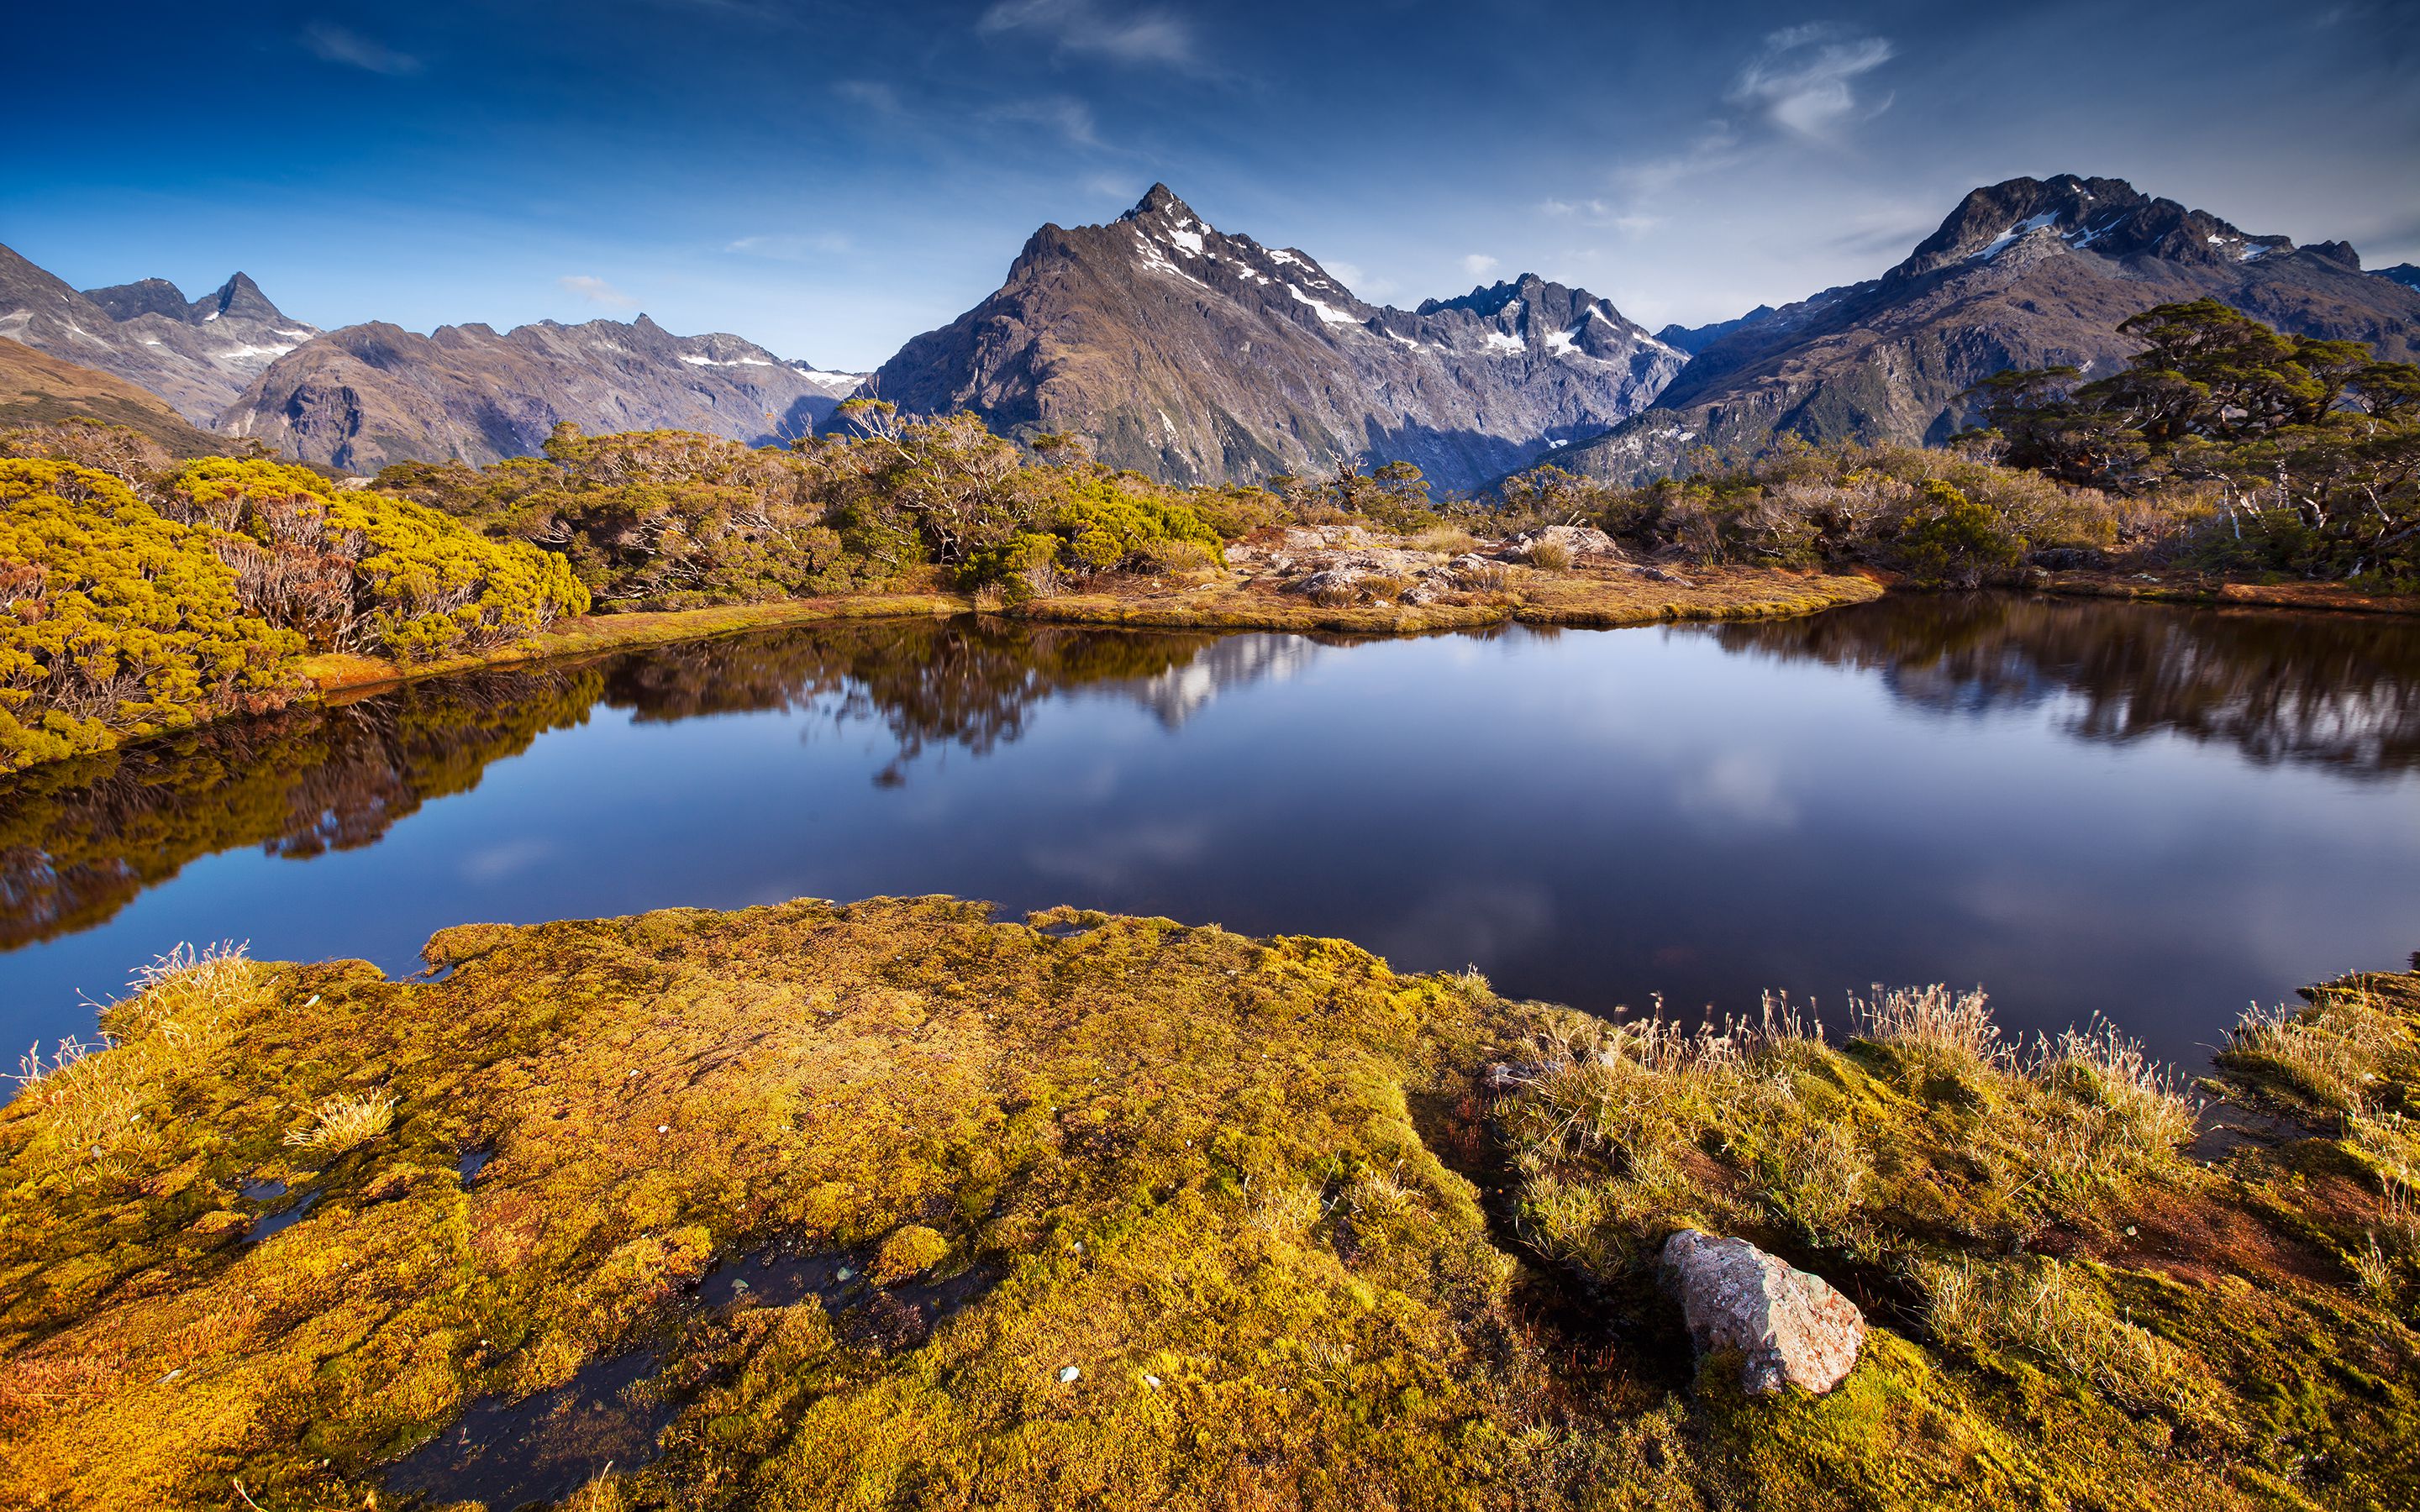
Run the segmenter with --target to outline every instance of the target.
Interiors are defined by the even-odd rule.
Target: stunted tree
[[[1002,545],[1034,518],[1038,502],[1016,444],[993,435],[972,412],[934,419],[903,419],[890,401],[854,397],[840,405],[838,414],[859,438],[859,450],[868,460],[861,482],[877,491],[885,506],[909,520],[938,563],[954,567],[976,551]]]
[[[2318,576],[2420,573],[2420,366],[2380,361],[2365,344],[2283,333],[2212,299],[2149,309],[2117,328],[2146,344],[2122,372],[2085,384],[2071,367],[2004,373],[1977,387],[1986,422],[2003,441],[2004,460],[2071,483],[2138,494],[2170,482],[2216,486],[2234,539],[2275,565]]]

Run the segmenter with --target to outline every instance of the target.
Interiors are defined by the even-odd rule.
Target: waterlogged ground
[[[2198,1062],[2241,1006],[2349,969],[2398,966],[2420,936],[2420,625],[2400,620],[2068,601],[1900,598],[1788,622],[1599,631],[1516,629],[1369,642],[923,621],[836,625],[433,682],[364,702],[46,768],[0,792],[0,1031],[20,1042],[84,1032],[132,965],[182,940],[247,939],[264,959],[367,958],[399,974],[443,926],[941,890],[1020,909],[1062,903],[1357,940],[1410,970],[1481,966],[1504,992],[1581,1006],[1751,1009],[1767,987],[1837,1007],[1875,980],[1984,983],[2005,1026],[2028,1034],[2106,1014],[2171,1059]]]

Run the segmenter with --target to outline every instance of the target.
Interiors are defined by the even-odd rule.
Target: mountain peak
[[[2287,237],[2251,235],[2218,218],[2170,200],[2144,195],[2124,179],[2084,177],[2067,173],[2045,179],[2020,177],[1971,190],[1937,230],[1885,278],[1913,277],[1959,265],[1991,263],[2022,243],[2037,252],[2086,251],[2119,261],[2145,256],[2199,264],[2247,262],[2293,247]]]
[[[209,297],[196,302],[194,313],[197,319],[228,318],[280,320],[285,317],[249,276],[239,270]]]
[[[186,321],[191,302],[174,283],[154,277],[133,283],[83,291],[85,297],[107,312],[114,320],[125,321],[147,314],[159,315],[174,320]]]
[[[1140,201],[1121,219],[1132,221],[1152,217],[1199,221],[1200,217],[1164,183],[1156,182]]]

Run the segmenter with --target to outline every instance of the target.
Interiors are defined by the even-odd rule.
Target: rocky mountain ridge
[[[1978,379],[2012,367],[2072,364],[2091,374],[2123,363],[2135,347],[2114,327],[2157,303],[2211,296],[2288,332],[2367,342],[2390,359],[2420,355],[2420,292],[2362,272],[2356,253],[2342,241],[2298,247],[2287,237],[2250,234],[2213,215],[2140,193],[2123,180],[2071,177],[2019,178],[1972,191],[1933,233],[1882,276],[1744,318],[1704,344],[1650,409],[1554,460],[1571,471],[1630,483],[1685,470],[1700,447],[1725,456],[1747,456],[1789,434],[1813,440],[1940,442],[1965,421],[1958,396]]]
[[[1600,431],[1644,406],[1681,367],[1684,356],[1628,320],[1606,301],[1530,275],[1405,310],[1363,301],[1308,255],[1215,229],[1161,184],[1109,225],[1041,228],[1016,259],[1001,289],[950,325],[913,339],[875,375],[867,390],[914,414],[970,409],[1011,435],[1067,430],[1085,436],[1104,460],[1176,482],[1257,481],[1272,473],[1327,471],[1345,459],[1412,460],[1443,487],[1468,487]]]
[[[121,378],[165,399],[190,422],[207,426],[271,362],[320,334],[318,328],[282,314],[249,277],[238,271],[209,296],[190,301],[173,283],[159,278],[81,292],[4,246],[0,246],[0,336],[80,366]]]
[[[286,455],[361,472],[404,459],[486,462],[536,452],[561,421],[593,431],[687,428],[753,443],[808,435],[862,379],[862,375],[823,372],[727,333],[674,336],[643,314],[630,323],[600,319],[569,326],[548,320],[501,332],[484,324],[443,326],[424,337],[381,321],[342,328],[290,352],[265,369],[218,420],[223,432],[261,440]]]

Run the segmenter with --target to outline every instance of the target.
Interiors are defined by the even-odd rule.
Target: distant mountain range
[[[189,420],[206,426],[277,358],[321,334],[318,328],[285,316],[240,271],[206,300],[188,301],[175,285],[160,279],[81,292],[7,248],[0,246],[0,335],[77,364],[116,376],[165,399]]]
[[[0,335],[93,374],[88,381],[17,358],[0,364],[23,415],[42,408],[25,383],[54,382],[126,410],[127,392],[96,385],[103,374],[162,397],[188,421],[318,463],[362,471],[405,458],[485,461],[535,451],[561,420],[593,430],[682,427],[753,441],[804,433],[859,387],[914,414],[972,409],[1007,435],[1075,431],[1106,461],[1176,482],[1227,482],[1407,458],[1447,488],[1474,488],[1542,460],[1605,480],[1637,481],[1686,468],[1702,448],[1743,458],[1791,434],[1812,440],[1938,441],[1966,423],[1958,395],[1994,371],[2062,363],[2104,372],[2133,350],[2117,324],[2158,302],[2212,296],[2288,331],[2366,341],[2394,359],[2420,356],[2420,267],[2364,272],[2351,247],[2257,235],[2113,178],[2014,179],[1971,192],[1933,235],[1882,276],[1723,321],[1649,333],[1601,297],[1529,275],[1405,310],[1364,302],[1306,254],[1214,229],[1163,185],[1109,225],[1044,226],[1027,241],[1000,289],[951,324],[912,339],[874,376],[824,372],[727,334],[676,337],[651,321],[442,326],[426,337],[380,322],[324,332],[284,315],[240,272],[200,301],[161,280],[81,291],[0,247]]]
[[[1256,481],[1274,472],[1326,471],[1346,458],[1409,459],[1445,486],[1472,487],[1642,409],[1680,369],[1685,358],[1593,295],[1529,276],[1407,310],[1367,304],[1306,254],[1214,229],[1162,184],[1112,224],[1068,228],[1047,224],[1027,242],[999,290],[952,324],[911,340],[874,376],[867,392],[920,414],[972,409],[1006,434],[1071,430],[1088,437],[1101,459],[1176,482]]]
[[[483,324],[441,328],[425,337],[379,322],[325,332],[282,314],[251,279],[239,271],[209,298],[189,302],[175,285],[160,278],[81,292],[7,248],[0,246],[0,336],[65,363],[122,379],[166,400],[184,419],[231,436],[258,438],[287,456],[365,472],[399,459],[487,461],[535,452],[561,420],[593,431],[682,427],[752,441],[804,435],[863,378],[786,361],[731,334],[675,337],[644,316],[632,322],[538,323],[500,334]],[[0,368],[15,378],[23,363]]]
[[[642,314],[634,322],[597,320],[572,327],[544,321],[500,333],[486,325],[447,326],[424,337],[382,322],[346,327],[302,346],[264,370],[218,419],[220,430],[261,440],[284,454],[356,471],[369,471],[395,460],[457,457],[476,464],[537,452],[561,420],[593,432],[685,428],[752,442],[807,435],[863,377],[822,372],[728,334],[675,337]]]
[[[1701,340],[1688,364],[1648,410],[1554,459],[1559,468],[1612,481],[1636,482],[1673,472],[1700,446],[1729,458],[1750,456],[1787,434],[1813,440],[1939,442],[1966,421],[1957,397],[1978,380],[2007,368],[2071,364],[2095,374],[2121,364],[2136,346],[2113,329],[2124,318],[2162,302],[2214,297],[2281,329],[2319,337],[2362,339],[2391,359],[2420,356],[2420,293],[2392,278],[2363,274],[2355,251],[2340,241],[2298,248],[2286,237],[2251,235],[2210,214],[2140,193],[2122,180],[2067,177],[2014,179],[1971,192],[1935,232],[1882,277],[1678,337]]]

